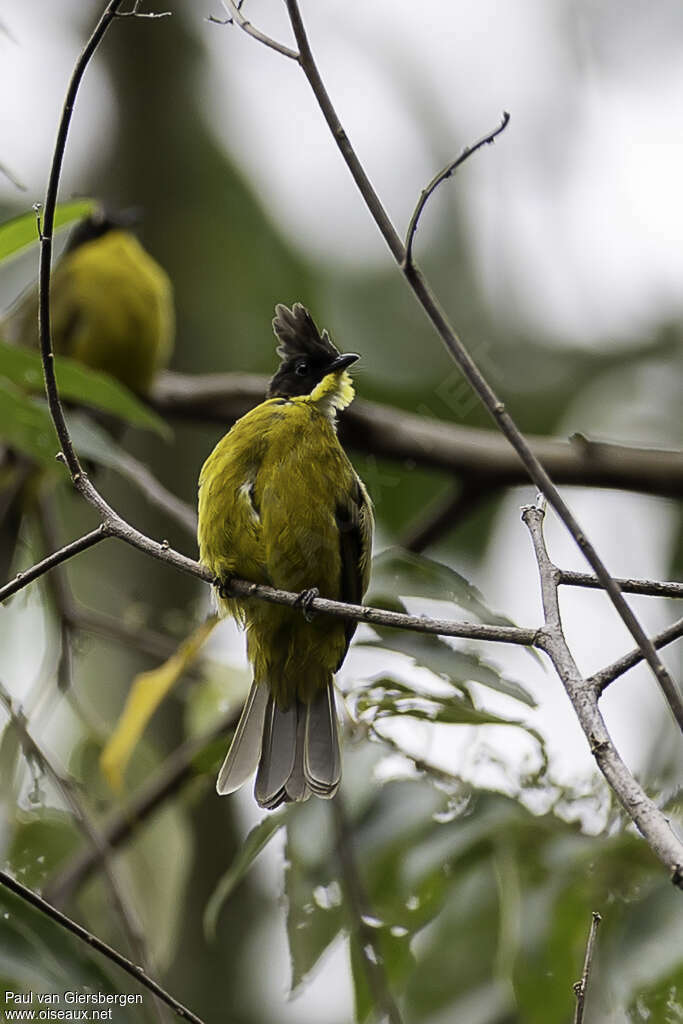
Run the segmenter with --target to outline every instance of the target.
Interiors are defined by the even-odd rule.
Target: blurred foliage
[[[344,787],[356,858],[373,913],[367,921],[408,1024],[569,1024],[592,910],[603,914],[585,1024],[646,1021],[667,1024],[683,1020],[683,918],[670,883],[646,847],[599,795],[591,815],[583,793],[557,790],[541,739],[533,777],[511,780],[508,795],[444,772],[426,773],[377,742],[378,726],[438,723],[454,735],[510,719],[530,731],[534,700],[528,688],[470,646],[433,636],[359,630],[358,651],[386,662],[379,671],[357,671],[346,687],[351,723]],[[114,207],[144,206],[144,242],[173,278],[179,315],[175,368],[190,372],[272,370],[275,349],[268,322],[275,302],[302,300],[342,344],[364,353],[358,393],[411,411],[475,425],[489,423],[389,263],[379,268],[324,265],[282,235],[235,159],[218,145],[204,112],[200,83],[206,55],[196,33],[197,12],[172,17],[112,31],[102,52],[119,106],[108,167],[93,167],[82,188]],[[160,980],[210,1023],[257,1024],[305,1019],[322,1024],[349,1024],[330,998],[305,1010],[306,993],[333,946],[345,943],[358,1021],[369,1018],[371,1006],[357,924],[350,911],[330,807],[316,800],[255,823],[237,799],[217,800],[212,782],[228,741],[225,736],[196,754],[186,780],[123,844],[115,859],[139,914]],[[438,197],[440,217],[433,239],[420,238],[420,260],[481,365],[525,431],[605,430],[604,412],[624,409],[623,436],[666,441],[678,406],[666,390],[637,404],[638,382],[652,369],[675,373],[680,324],[637,325],[624,344],[559,345],[521,327],[507,309],[493,308],[474,262],[461,191]],[[108,638],[77,630],[71,702],[54,694],[60,639],[48,582],[16,598],[0,615],[0,630],[8,651],[2,679],[23,701],[32,727],[76,779],[84,805],[97,823],[125,807],[106,787],[98,762],[134,677],[157,666],[159,659]],[[129,433],[117,442],[78,412],[70,416],[77,448],[97,465],[97,482],[109,500],[142,529],[194,554],[186,533],[137,493],[141,470],[149,472],[182,500],[194,503],[198,467],[222,431],[196,424],[174,423],[172,445],[155,436],[152,416],[102,379],[61,363],[64,394],[152,431]],[[108,545],[69,566],[68,578],[79,601],[134,628],[157,630],[176,641],[188,636],[205,614],[206,595],[197,583],[120,545]],[[13,729],[5,727],[0,744],[0,840],[9,870],[37,889],[51,882],[84,844],[57,795],[26,761]],[[474,576],[494,530],[497,498],[440,545],[439,560],[414,558],[394,546],[376,558],[369,601],[399,610],[450,601],[452,615],[505,624],[455,566]],[[0,889],[0,989],[132,991],[114,968]],[[208,652],[197,675],[185,674],[157,710],[127,769],[130,794],[168,769],[166,758],[187,736],[195,739],[244,694],[246,675]],[[0,349],[0,440],[39,462],[54,464],[53,430],[32,379],[37,362]],[[395,544],[406,526],[452,484],[439,474],[368,457],[354,458],[375,502],[381,546]],[[102,879],[95,875],[72,902],[69,911],[122,949],[126,944]],[[283,877],[292,994],[303,999],[285,1011],[267,983],[283,912],[273,895]],[[62,487],[58,492],[59,530],[69,538],[92,526],[92,515]],[[676,757],[654,735],[651,778],[678,786]],[[12,246],[35,241],[35,216],[22,203]],[[16,568],[41,555],[36,530],[23,526]],[[438,156],[444,140],[425,136],[425,145]],[[284,861],[273,849],[286,834]],[[28,656],[42,651],[38,670]]]

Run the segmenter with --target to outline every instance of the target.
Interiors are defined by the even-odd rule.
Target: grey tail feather
[[[261,751],[261,741],[264,725],[264,720],[269,694],[267,686],[254,681],[252,685],[226,757],[218,776],[216,789],[219,795],[230,794],[240,787],[254,772],[258,763]]]
[[[341,755],[333,686],[331,678],[326,687],[309,703],[298,701],[284,712],[269,696],[264,723],[261,755],[255,785],[255,797],[260,806],[273,809],[285,802],[303,801],[313,794],[325,798],[331,798],[337,790],[341,777]]]

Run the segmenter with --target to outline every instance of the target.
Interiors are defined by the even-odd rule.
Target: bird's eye
[[[308,366],[305,361],[297,364],[295,368],[295,373],[300,376],[305,376],[308,371]]]

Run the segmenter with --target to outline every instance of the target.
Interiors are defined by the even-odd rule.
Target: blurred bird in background
[[[132,211],[113,213],[99,208],[75,226],[51,278],[51,322],[54,353],[72,358],[92,369],[107,373],[141,397],[148,395],[156,373],[167,365],[173,346],[175,324],[172,286],[167,274],[142,246],[131,230],[138,216]],[[5,449],[0,458],[0,583],[9,578],[22,517],[37,485],[35,471],[29,460]],[[38,292],[34,287],[28,294],[20,298],[0,324],[0,339],[15,345],[38,348]]]
[[[260,806],[272,809],[284,802],[305,800],[312,794],[330,799],[341,780],[341,756],[332,677],[344,660],[357,623],[320,615],[312,620],[299,609],[228,596],[231,576],[301,593],[304,613],[313,595],[360,604],[369,582],[373,521],[371,499],[336,437],[336,415],[353,401],[354,389],[347,368],[360,357],[338,352],[327,331],[319,332],[308,310],[298,303],[291,308],[278,304],[273,322],[281,364],[270,382],[266,400],[237,421],[205,461],[199,480],[199,544],[201,561],[216,577],[219,608],[246,626],[248,656],[253,668],[253,683],[216,786],[220,795],[234,792],[256,769],[255,796]]]

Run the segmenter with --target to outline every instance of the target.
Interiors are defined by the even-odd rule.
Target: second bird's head
[[[273,321],[273,330],[279,342],[277,351],[281,358],[281,364],[270,382],[267,394],[268,398],[282,397],[287,398],[311,394],[324,378],[331,374],[341,374],[360,357],[355,353],[339,353],[326,330],[319,331],[309,311],[301,303],[295,303],[291,309],[281,304],[276,305],[276,315]]]

